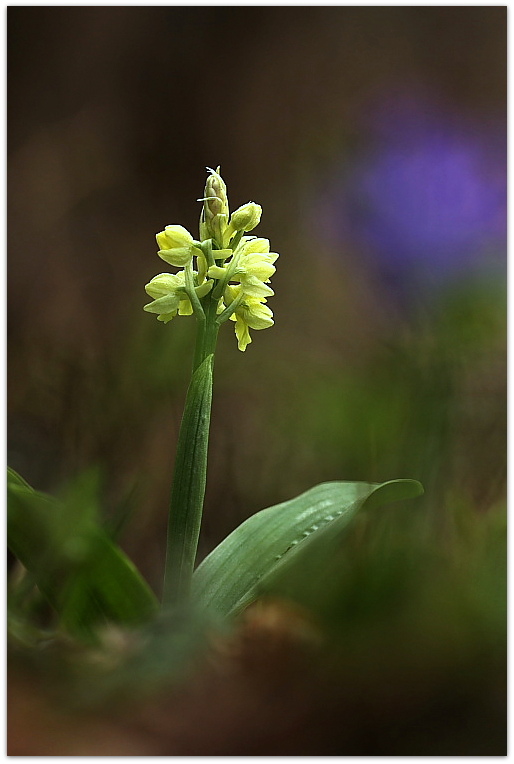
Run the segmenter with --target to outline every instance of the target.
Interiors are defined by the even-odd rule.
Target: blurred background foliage
[[[8,288],[8,451],[10,465],[39,490],[54,491],[86,468],[100,468],[104,511],[109,518],[126,505],[133,509],[121,542],[156,591],[160,591],[171,468],[191,361],[194,320],[183,318],[165,327],[143,313],[145,282],[162,270],[153,236],[167,224],[180,223],[195,233],[206,166],[221,165],[233,208],[251,199],[264,206],[259,231],[281,255],[273,282],[276,327],[260,334],[242,357],[230,329],[221,332],[216,365],[208,492],[200,551],[202,556],[248,515],[326,480],[385,480],[407,476],[424,482],[425,496],[406,510],[382,510],[370,531],[355,534],[318,610],[336,636],[334,644],[353,646],[344,668],[352,689],[367,685],[356,667],[370,665],[370,685],[404,681],[406,640],[415,645],[416,687],[434,687],[435,704],[444,693],[434,677],[433,664],[449,666],[463,728],[446,730],[440,753],[486,753],[503,751],[504,593],[503,501],[505,492],[506,186],[505,104],[506,10],[502,7],[173,7],[9,7]],[[461,702],[460,675],[467,675],[469,713]],[[475,715],[487,721],[469,736]],[[390,698],[381,693],[377,708],[389,708]],[[381,654],[382,635],[394,657]],[[335,710],[349,702],[336,694]]]

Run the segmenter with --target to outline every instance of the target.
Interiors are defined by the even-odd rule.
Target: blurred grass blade
[[[295,498],[259,512],[244,522],[213,550],[198,568],[193,577],[193,595],[204,606],[216,611],[221,615],[235,614],[257,597],[261,587],[287,565],[290,569],[302,564],[304,558],[327,543],[339,543],[346,527],[357,512],[365,506],[373,507],[390,502],[418,496],[423,492],[422,486],[414,480],[394,480],[379,485],[360,482],[332,482],[320,484]]]
[[[32,575],[37,586],[60,616],[63,624],[74,634],[91,637],[97,624],[106,621],[128,624],[141,623],[157,610],[157,599],[131,562],[111,540],[95,518],[95,513],[78,501],[61,501],[34,490],[12,470],[8,474],[8,544],[11,550]]]
[[[7,484],[8,488],[11,486],[19,486],[23,487],[30,492],[34,492],[34,490],[21,475],[11,468],[7,466]]]

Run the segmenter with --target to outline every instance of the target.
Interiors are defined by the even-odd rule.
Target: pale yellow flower
[[[273,312],[267,307],[265,298],[257,299],[243,293],[243,287],[241,286],[228,286],[225,291],[224,300],[225,304],[229,305],[238,297],[242,296],[242,300],[235,310],[235,313],[230,317],[235,323],[235,331],[238,342],[238,349],[244,352],[248,344],[252,342],[249,329],[261,330],[273,326]]]
[[[164,273],[155,276],[145,287],[146,292],[155,299],[143,307],[145,311],[157,314],[158,320],[167,323],[177,315],[191,315],[193,310],[190,300],[186,293],[185,286],[185,272],[181,271],[176,274]],[[212,281],[208,281],[194,289],[200,298],[209,292],[212,287]]]
[[[235,281],[242,284],[245,295],[259,299],[275,294],[268,285],[271,276],[277,271],[273,264],[280,255],[269,252],[269,241],[265,239],[245,239],[236,250],[234,255],[235,261],[233,266],[230,261],[225,267],[213,266],[208,270],[208,276],[215,279],[229,278],[229,281]]]
[[[157,234],[156,238],[159,248],[158,255],[166,262],[177,267],[182,267],[189,263],[194,255],[201,255],[201,251],[194,246],[194,241],[192,235],[182,225],[171,225],[165,227],[165,230]]]

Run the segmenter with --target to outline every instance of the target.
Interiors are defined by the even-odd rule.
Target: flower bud
[[[252,230],[259,224],[262,212],[261,206],[253,202],[250,202],[241,206],[232,214],[230,224],[233,231],[240,231],[247,232]]]
[[[208,176],[205,187],[206,211],[210,211],[214,215],[223,213],[228,215],[229,211],[226,185],[219,173],[220,167],[215,170],[208,168],[211,174]]]
[[[207,167],[211,173],[207,179],[204,194],[204,225],[201,225],[201,237],[207,233],[209,237],[215,239],[220,246],[223,246],[225,232],[228,226],[229,210],[226,186],[219,173],[220,167],[215,171]]]

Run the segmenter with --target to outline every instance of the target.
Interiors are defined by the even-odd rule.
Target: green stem
[[[230,317],[241,303],[243,299],[243,293],[242,293],[237,297],[233,301],[222,313],[217,316],[216,320],[219,326],[220,325],[230,318]]]
[[[225,289],[235,272],[241,255],[241,249],[239,252],[235,252],[228,266],[224,277],[219,280],[217,284],[213,290],[213,295],[215,299],[219,299],[223,296]]]
[[[197,294],[196,294],[191,263],[186,264],[184,271],[185,276],[186,291],[191,303],[195,316],[203,321],[204,317],[204,312]]]
[[[179,435],[172,488],[168,527],[167,550],[164,585],[163,606],[170,606],[183,602],[189,595],[199,536],[206,482],[209,429],[211,412],[213,363],[219,325],[216,321],[217,301],[209,293],[202,301],[205,317],[199,320],[192,376],[188,391]]]
[[[212,298],[212,293],[209,293],[202,301],[205,313],[205,319],[198,322],[198,331],[195,348],[193,367],[193,374],[209,355],[214,354],[216,346],[219,327],[216,320],[217,316],[217,312],[218,300]]]
[[[238,231],[231,241],[230,244],[230,248],[235,251],[241,240],[244,234],[243,230],[239,231]]]

